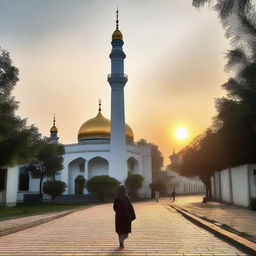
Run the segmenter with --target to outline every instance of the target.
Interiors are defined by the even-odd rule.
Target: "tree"
[[[101,176],[97,176],[93,177],[87,181],[86,188],[87,188],[89,192],[93,193],[100,201],[104,201],[107,198],[112,198],[116,195],[117,189],[117,188],[120,184],[120,182],[114,178],[107,175],[103,175]]]
[[[35,149],[37,144],[40,142],[41,138],[36,127],[32,125],[27,127],[25,119],[21,119],[19,116],[15,115],[18,105],[11,93],[13,89],[18,81],[18,69],[12,65],[9,53],[1,48],[0,49],[0,121],[0,168],[5,166],[14,165],[18,163],[24,162],[30,159]]]
[[[178,170],[179,173],[184,176],[189,177],[199,176],[201,180],[202,180],[206,187],[206,196],[209,200],[211,197],[211,183],[210,179],[214,171],[218,170],[218,164],[220,160],[218,157],[221,157],[221,153],[217,149],[221,146],[217,144],[219,142],[215,135],[211,130],[207,130],[203,135],[198,137],[192,142],[190,146],[187,147],[178,153],[182,156],[182,160],[180,163]]]
[[[236,0],[193,0],[193,5],[198,8],[208,2],[212,4],[217,12],[224,28],[226,37],[230,40],[232,48],[226,53],[227,63],[225,69],[231,75],[228,81],[221,86],[227,91],[227,96],[216,100],[217,115],[214,119],[213,125],[203,134],[193,141],[194,142],[179,153],[182,157],[183,161],[180,167],[181,174],[188,176],[198,175],[202,179],[206,186],[208,193],[210,192],[210,177],[214,172],[228,167],[246,163],[251,163],[256,162],[256,100],[256,18],[255,1],[249,0],[244,1]]]
[[[31,174],[33,178],[39,178],[40,180],[39,189],[39,193],[42,199],[42,183],[44,178],[46,177],[50,177],[54,180],[55,176],[59,171],[63,169],[63,159],[62,155],[64,154],[64,149],[63,145],[59,144],[49,144],[45,141],[39,145],[36,152],[35,157],[30,163],[28,166],[28,170]]]
[[[128,173],[128,176],[126,180],[125,179],[125,184],[128,189],[128,192],[132,199],[138,199],[138,190],[142,185],[143,179],[144,181],[144,177],[139,174],[136,174]]]
[[[43,183],[43,192],[51,196],[53,201],[54,199],[54,198],[60,195],[64,192],[65,192],[66,187],[66,183],[61,181],[52,180],[48,180]]]
[[[159,151],[158,146],[152,143],[147,142],[147,140],[143,139],[142,139],[137,142],[137,145],[149,145],[151,146],[152,162],[152,177],[153,181],[156,175],[155,174],[162,169],[163,165],[164,158],[163,157],[161,152]]]

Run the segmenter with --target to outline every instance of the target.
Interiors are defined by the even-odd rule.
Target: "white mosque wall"
[[[65,194],[74,194],[75,188],[75,178],[79,175],[83,175],[85,178],[87,180],[94,176],[103,175],[108,175],[117,179],[123,183],[127,177],[128,171],[142,175],[144,178],[143,186],[139,192],[140,196],[145,197],[150,197],[151,191],[149,185],[152,181],[151,147],[147,145],[138,146],[134,144],[126,144],[125,163],[125,167],[123,168],[123,172],[116,174],[111,171],[110,163],[111,159],[110,148],[110,144],[88,144],[77,144],[69,145],[65,146],[64,164],[64,168],[61,172],[61,180],[66,182],[68,188]],[[83,159],[85,162],[84,172],[79,172],[79,164],[72,164],[78,159]],[[128,164],[132,161],[134,163],[131,170],[131,165]]]
[[[94,176],[103,175],[109,175],[115,178],[119,178],[111,175],[109,163],[110,161],[110,143],[94,144],[88,144],[74,144],[65,146],[64,162],[63,160],[64,169],[56,175],[56,180],[64,181],[67,185],[66,191],[63,194],[75,194],[75,180],[78,175],[84,176],[86,180]],[[142,197],[151,197],[151,190],[148,184],[152,183],[152,174],[151,151],[150,146],[146,145],[138,146],[130,143],[126,145],[125,160],[126,165],[121,175],[126,179],[129,171],[142,175],[144,179],[142,187],[139,191],[139,195]],[[19,180],[20,166],[16,166],[15,168],[9,168],[7,175],[6,204],[11,205],[24,200],[24,194],[35,194],[39,193],[39,179],[32,178],[29,174],[29,188],[24,191],[19,191]],[[50,196],[44,195],[44,200],[50,200]],[[85,163],[83,167],[80,166],[81,163]],[[86,188],[83,193],[87,193]],[[49,178],[45,178],[44,181],[48,179]],[[132,160],[132,166],[130,165]]]
[[[15,206],[17,201],[18,182],[19,172],[19,166],[14,166],[16,167],[9,167],[7,171],[7,175],[6,192],[6,206]]]
[[[133,159],[137,162],[136,163],[132,171],[132,173],[141,174],[144,178],[144,182],[143,180],[142,186],[139,190],[139,196],[142,198],[150,198],[151,196],[151,190],[149,186],[152,182],[152,167],[151,150],[151,146],[149,145],[142,145],[128,144],[126,145],[127,157],[127,163],[129,163],[129,159]],[[128,169],[129,171],[129,167],[128,165]]]
[[[74,194],[75,188],[75,178],[79,175],[83,175],[87,181],[91,177],[98,175],[107,175],[107,171],[106,167],[99,163],[98,167],[94,164],[92,165],[93,171],[89,169],[90,161],[97,157],[104,159],[109,163],[109,159],[110,145],[108,141],[108,143],[99,141],[89,143],[81,144],[76,144],[66,145],[65,148],[64,162],[63,163],[64,168],[61,172],[60,178],[67,184],[67,189],[64,194]],[[72,161],[73,162],[78,159],[83,159],[85,162],[84,170],[85,171],[81,172],[78,165],[72,165]],[[100,168],[104,167],[103,172],[100,172]]]
[[[109,175],[109,163],[106,159],[99,157],[95,157],[90,160],[89,159],[88,166],[88,179],[89,179],[96,176],[105,175]]]
[[[24,195],[27,194],[39,194],[40,187],[40,179],[36,178],[32,178],[31,174],[29,174],[29,186],[28,190],[19,190],[19,174],[20,168],[23,166],[18,166],[17,179],[18,179],[17,184],[17,202],[23,202],[24,200]],[[43,194],[43,199],[46,200],[51,200],[51,197],[46,194]],[[42,184],[49,179],[49,177],[45,177],[42,182]]]

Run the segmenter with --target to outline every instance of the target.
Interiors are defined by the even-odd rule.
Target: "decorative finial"
[[[118,31],[119,26],[118,13],[119,13],[118,9],[118,5],[117,7],[116,14],[116,28]]]
[[[99,107],[98,111],[101,112],[101,104],[102,100],[100,98],[98,101]]]
[[[56,118],[55,120],[55,115],[54,113],[53,126],[55,126]]]

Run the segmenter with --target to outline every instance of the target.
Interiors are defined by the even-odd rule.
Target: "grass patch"
[[[66,204],[60,203],[49,202],[45,203],[27,204],[18,204],[17,206],[13,207],[4,207],[0,208],[0,221],[17,218],[24,217],[41,214],[49,213],[51,212],[64,211],[91,204],[93,203],[87,202],[72,204]]]

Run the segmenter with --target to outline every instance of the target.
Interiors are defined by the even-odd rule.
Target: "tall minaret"
[[[111,73],[108,77],[108,81],[111,87],[111,139],[110,143],[111,149],[111,159],[109,168],[110,172],[109,175],[116,178],[123,183],[127,176],[127,165],[125,157],[126,148],[125,129],[124,97],[124,87],[128,79],[127,75],[124,74],[124,60],[126,56],[122,49],[124,43],[122,34],[119,30],[118,9],[116,12],[116,29],[112,35],[112,50],[109,56],[111,60]]]
[[[53,125],[50,130],[50,137],[49,144],[56,144],[58,143],[58,139],[59,139],[57,135],[58,134],[58,130],[55,125],[56,119],[55,121],[55,116],[54,114]]]

